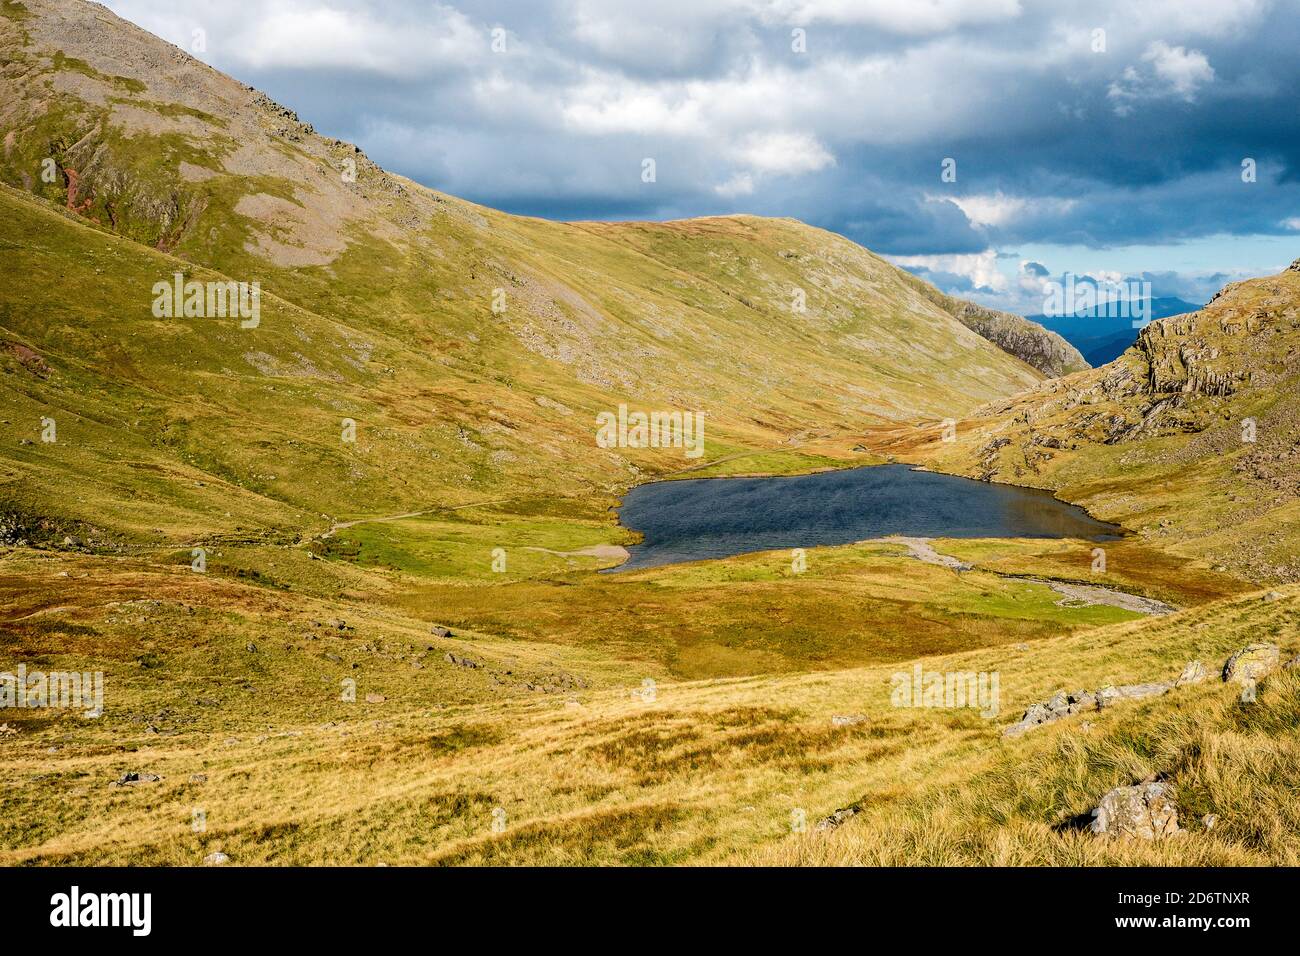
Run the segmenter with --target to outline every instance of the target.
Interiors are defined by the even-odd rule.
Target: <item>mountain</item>
[[[1297,271],[1232,286],[1202,311],[1152,324],[1114,364],[1088,370],[1075,350],[1023,320],[953,300],[845,239],[791,220],[736,216],[663,223],[556,223],[488,210],[379,169],[354,146],[320,136],[291,112],[89,2],[0,0],[0,672],[102,673],[106,704],[94,720],[58,707],[7,707],[0,722],[0,864],[176,865],[679,864],[699,862],[1290,863],[1296,860],[1295,670],[1261,681],[1258,711],[1242,710],[1236,688],[1212,681],[1004,741],[1000,729],[1061,689],[1166,680],[1195,658],[1212,667],[1249,641],[1274,640],[1293,658],[1297,597],[1297,574]],[[636,538],[611,511],[627,488],[655,477],[780,474],[883,461],[888,455],[952,472],[1049,488],[1132,532],[1107,543],[1108,587],[1179,607],[1164,617],[1087,595],[1094,542],[1065,539],[934,539],[933,554],[891,538],[827,547],[777,551],[601,575]],[[1109,789],[1151,772],[1176,784],[1190,825],[1212,810],[1219,826],[1146,848],[1062,830]],[[704,413],[704,451],[598,446],[595,416],[621,408]],[[1001,711],[896,706],[890,685],[917,670],[1002,675]],[[953,443],[934,438],[941,418],[960,419]]]
[[[656,449],[592,454],[595,414],[618,408],[701,411],[707,423],[707,459],[779,447],[910,416],[952,417],[1041,381],[1043,375],[955,320],[948,302],[906,273],[846,239],[796,222],[737,216],[664,223],[558,223],[504,214],[434,191],[378,168],[355,146],[319,135],[285,108],[94,4],[71,0],[5,2],[0,28],[3,62],[0,181],[45,201],[37,205],[10,191],[2,198],[10,267],[32,280],[6,286],[1,299],[11,364],[6,399],[13,431],[30,431],[40,409],[59,408],[76,453],[39,463],[21,449],[10,466],[12,494],[54,528],[112,526],[133,538],[292,528],[345,510],[401,511],[414,501],[448,503],[546,491],[602,510],[617,489],[690,463]],[[264,315],[255,330],[231,322],[160,319],[151,313],[154,286],[179,272],[203,282],[260,282]],[[111,469],[123,459],[149,463],[129,481]],[[35,354],[50,372],[35,377],[13,355]],[[356,422],[356,443],[338,441],[344,417]],[[53,490],[72,480],[85,490],[71,501]]]
[[[958,427],[958,441],[946,446],[927,440],[917,460],[979,478],[1050,488],[1103,518],[1121,523],[1178,553],[1197,557],[1261,580],[1300,580],[1300,326],[1300,260],[1280,275],[1229,284],[1204,309],[1154,321],[1139,332],[1135,343],[1110,365],[1059,379],[983,408]]]
[[[1106,316],[1104,308],[1094,307],[1074,314],[1063,316],[1032,315],[1026,317],[1028,321],[1038,324],[1062,336],[1079,350],[1090,365],[1097,366],[1106,364],[1118,357],[1135,341],[1139,330],[1134,328],[1131,316]],[[1153,297],[1146,301],[1149,311],[1145,313],[1153,320],[1196,311],[1200,305],[1175,297]]]
[[[1090,365],[1097,366],[1108,364],[1124,352],[1136,339],[1137,330],[1131,329],[1108,336],[1082,340],[1080,344],[1086,349],[1085,356]]]
[[[910,277],[918,291],[972,330],[1052,378],[1089,368],[1091,363],[1069,342],[1058,333],[1045,327],[1042,323],[1013,314],[992,309],[947,295],[916,277]]]

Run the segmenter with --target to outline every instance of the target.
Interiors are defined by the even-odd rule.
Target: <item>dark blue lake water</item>
[[[631,548],[631,559],[616,570],[623,570],[777,549],[839,544],[892,535],[931,537],[1004,537],[1114,539],[1123,533],[1117,526],[1095,519],[1078,507],[1058,500],[1049,492],[914,470],[909,465],[893,464],[786,477],[671,480],[642,485],[629,491],[619,512],[622,525],[644,533],[644,542]]]

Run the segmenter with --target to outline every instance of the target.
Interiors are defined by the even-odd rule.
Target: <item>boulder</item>
[[[203,858],[203,864],[206,866],[219,866],[228,863],[230,858],[225,853],[217,851]]]
[[[1277,645],[1265,643],[1252,643],[1232,654],[1225,663],[1223,670],[1223,680],[1244,683],[1261,679],[1276,670],[1280,663],[1280,650]]]
[[[832,814],[818,822],[814,829],[818,832],[828,832],[837,828],[853,816],[860,812],[861,808],[858,804],[849,807],[838,809]]]
[[[1033,728],[1071,716],[1085,710],[1092,710],[1098,706],[1096,695],[1083,690],[1079,690],[1071,693],[1059,692],[1045,702],[1033,704],[1027,709],[1019,722],[1010,726],[1003,731],[1003,737],[1016,737]]]
[[[1104,795],[1097,808],[1092,811],[1093,819],[1088,829],[1095,835],[1130,839],[1161,840],[1181,832],[1178,825],[1176,806],[1171,785],[1150,779],[1135,785],[1115,788]]]
[[[1206,679],[1207,675],[1206,669],[1201,661],[1197,660],[1188,663],[1179,677],[1175,681],[1175,687],[1179,687],[1191,684],[1198,684],[1202,682]]]
[[[1135,685],[1111,686],[1100,689],[1096,694],[1097,708],[1101,709],[1122,700],[1140,699],[1164,694],[1171,690],[1175,684],[1160,682]]]
[[[430,629],[430,633],[437,637],[444,638],[452,636],[452,632],[448,628],[437,625],[432,625]]]

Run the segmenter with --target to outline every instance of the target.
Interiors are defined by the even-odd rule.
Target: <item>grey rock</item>
[[[1004,729],[1003,737],[1016,737],[1036,727],[1056,721],[1083,711],[1097,709],[1097,695],[1082,690],[1071,692],[1059,692],[1047,701],[1031,705],[1024,713],[1020,721]]]
[[[448,628],[437,625],[432,625],[429,632],[440,638],[444,638],[452,636],[452,632]]]
[[[1175,687],[1202,683],[1207,678],[1207,672],[1202,662],[1198,660],[1187,663],[1181,675],[1175,680]]]
[[[838,809],[833,813],[816,824],[814,829],[818,832],[828,832],[837,828],[849,819],[861,811],[861,807],[857,804],[844,808]]]
[[[230,859],[227,854],[217,851],[203,858],[203,864],[206,866],[219,866],[228,863]]]
[[[1180,832],[1177,819],[1177,809],[1172,788],[1169,784],[1148,779],[1132,786],[1114,788],[1103,796],[1098,806],[1092,813],[1093,819],[1088,829],[1095,835],[1129,839],[1162,840]]]
[[[1277,669],[1280,663],[1280,650],[1277,645],[1268,643],[1252,643],[1232,654],[1225,663],[1223,670],[1223,681],[1228,682],[1233,681],[1241,683],[1262,679]]]
[[[1173,689],[1174,684],[1160,682],[1135,685],[1109,686],[1098,691],[1096,695],[1097,708],[1101,709],[1122,700],[1140,699],[1164,694]]]

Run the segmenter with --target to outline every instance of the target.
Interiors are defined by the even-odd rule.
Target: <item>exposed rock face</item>
[[[1104,367],[1047,381],[1034,390],[987,405],[961,424],[954,444],[932,439],[917,452],[912,437],[898,439],[898,450],[927,466],[983,479],[1051,489],[1102,517],[1176,544],[1200,542],[1222,569],[1259,582],[1300,580],[1296,526],[1281,513],[1300,499],[1300,270],[1288,269],[1280,274],[1230,284],[1203,309],[1149,323],[1126,352]],[[1222,494],[1195,496],[1188,488],[1201,482]]]
[[[1058,334],[1020,316],[986,308],[977,304],[958,300],[950,300],[956,306],[947,310],[974,332],[1052,378],[1091,368],[1077,349]]]
[[[1096,695],[1082,690],[1069,693],[1060,691],[1047,701],[1031,705],[1025,712],[1020,721],[1006,728],[1003,732],[1003,737],[1017,737],[1032,729],[1076,714],[1085,710],[1094,710],[1098,707]]]
[[[1231,655],[1225,663],[1223,670],[1223,681],[1228,682],[1247,683],[1264,678],[1279,667],[1281,657],[1279,648],[1276,644],[1252,643]]]
[[[1092,812],[1094,818],[1088,829],[1091,833],[1101,836],[1150,840],[1161,840],[1181,832],[1178,823],[1173,791],[1169,783],[1147,780],[1136,785],[1116,788],[1103,796],[1097,808]]]
[[[987,308],[978,304],[952,297],[916,280],[920,292],[972,331],[1049,377],[1054,378],[1091,368],[1079,351],[1058,334],[1020,316]]]
[[[1079,690],[1072,692],[1059,692],[1047,701],[1033,704],[1025,712],[1020,721],[1005,728],[1003,732],[1004,739],[1017,737],[1033,729],[1085,711],[1101,710],[1122,701],[1140,699],[1162,695],[1178,687],[1202,682],[1206,675],[1204,665],[1198,660],[1187,664],[1178,678],[1174,681],[1115,686],[1109,685],[1093,692]]]

